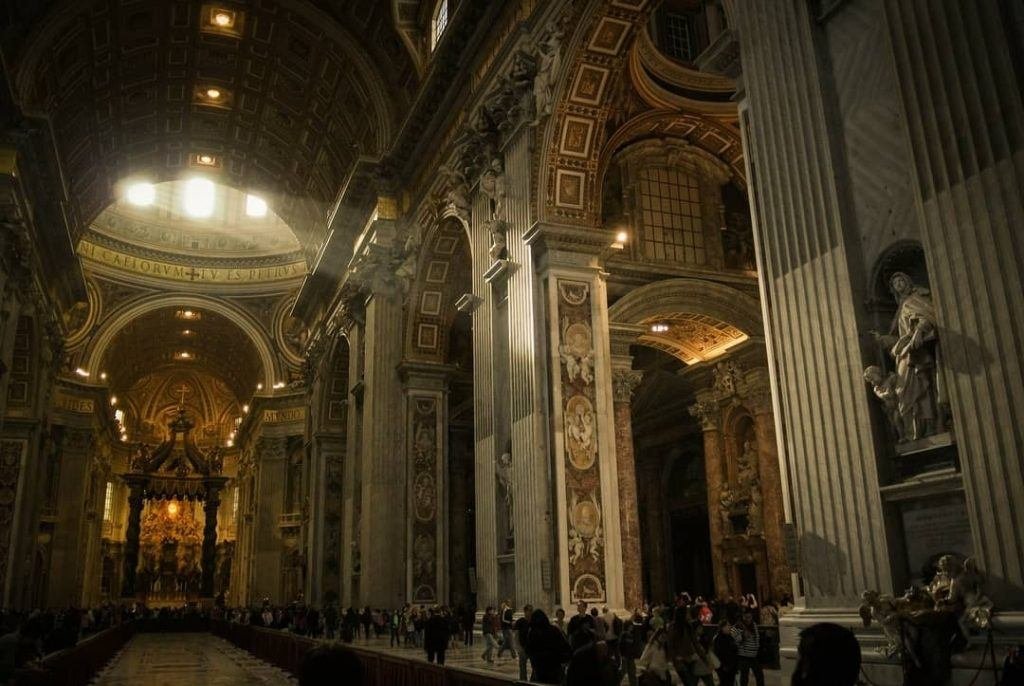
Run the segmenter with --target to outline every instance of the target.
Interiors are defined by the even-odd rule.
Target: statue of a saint
[[[496,470],[496,476],[503,498],[507,524],[507,537],[511,539],[514,535],[513,502],[512,479],[512,456],[510,452],[506,451],[497,459]]]
[[[936,433],[936,380],[935,348],[937,341],[937,325],[934,308],[927,289],[916,285],[908,275],[897,271],[890,277],[889,284],[899,306],[888,334],[872,333],[879,342],[886,347],[895,362],[895,388],[900,416],[907,431],[906,440],[917,440]]]

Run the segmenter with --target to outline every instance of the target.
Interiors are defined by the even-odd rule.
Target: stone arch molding
[[[612,325],[636,326],[647,319],[675,312],[709,315],[738,328],[751,337],[763,335],[764,330],[760,303],[756,298],[736,289],[719,283],[687,278],[679,278],[653,282],[632,291],[609,307],[609,319]]]
[[[270,340],[257,321],[240,309],[216,298],[189,294],[158,294],[133,301],[113,312],[100,326],[92,337],[88,348],[83,356],[88,370],[99,369],[108,347],[118,332],[127,324],[136,318],[152,311],[169,307],[193,308],[199,310],[207,310],[223,316],[238,327],[242,333],[248,337],[258,353],[263,373],[262,381],[264,389],[272,389],[276,379],[280,377],[281,371]]]

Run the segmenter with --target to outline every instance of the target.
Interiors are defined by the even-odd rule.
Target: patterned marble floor
[[[261,661],[221,639],[208,634],[140,634],[131,639],[125,647],[93,681],[94,686],[122,686],[144,684],[148,686],[257,686],[281,686],[298,684],[296,680],[281,670]]]
[[[493,664],[489,664],[481,657],[485,646],[481,636],[477,635],[473,646],[467,647],[460,643],[446,652],[446,665],[471,670],[485,672],[491,675],[501,675],[508,676],[511,682],[518,677],[518,660],[512,658],[508,652],[504,653],[503,657],[495,660]],[[390,637],[377,638],[372,636],[368,639],[358,638],[353,642],[354,646],[376,650],[404,658],[426,662],[426,655],[423,649],[410,646],[390,647]]]

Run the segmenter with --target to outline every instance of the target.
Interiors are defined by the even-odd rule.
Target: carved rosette
[[[568,550],[564,551],[569,567],[569,580],[571,599],[597,603],[606,601],[605,546],[598,438],[599,429],[596,414],[596,389],[593,371],[593,340],[590,287],[587,283],[558,279],[558,303],[560,371],[565,448],[565,500],[567,504]]]
[[[432,603],[438,600],[438,563],[437,559],[440,491],[437,480],[439,455],[437,426],[439,409],[437,397],[429,396],[412,396],[411,401],[410,461],[409,498],[411,553],[411,579],[412,601],[416,603]]]

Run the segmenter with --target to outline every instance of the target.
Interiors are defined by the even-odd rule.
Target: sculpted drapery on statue
[[[920,439],[938,432],[936,348],[938,341],[935,311],[928,290],[915,284],[907,274],[898,271],[889,278],[889,285],[899,305],[889,333],[872,332],[877,341],[883,345],[895,363],[895,372],[885,376],[877,366],[869,366],[863,375],[872,386],[875,394],[885,405],[887,415],[900,441]]]

